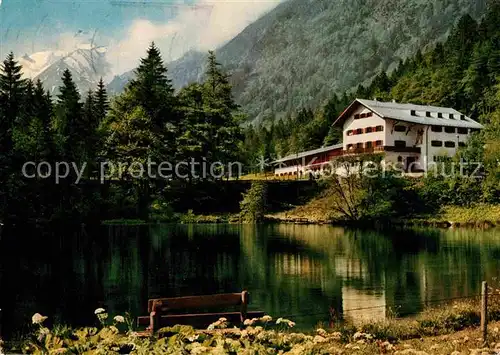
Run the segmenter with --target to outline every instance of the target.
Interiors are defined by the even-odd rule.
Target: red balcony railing
[[[389,152],[412,153],[421,153],[421,147],[408,147],[386,146],[377,146],[379,147],[361,148],[354,148],[343,151],[343,155],[367,154],[369,154],[384,152]]]

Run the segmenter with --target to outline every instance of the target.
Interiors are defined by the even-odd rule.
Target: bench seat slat
[[[241,304],[242,300],[242,293],[230,293],[228,294],[221,294],[183,297],[150,299],[148,301],[148,312],[152,312],[153,303],[156,299],[162,301],[163,305],[162,310],[165,309],[174,310],[179,309],[202,308],[232,306],[237,306]]]
[[[217,321],[222,317],[226,318],[231,324],[238,325],[241,321],[241,312],[223,312],[221,313],[212,313],[190,314],[164,315],[160,316],[160,327],[164,327],[178,325],[190,325],[196,328],[205,328],[212,323]],[[150,316],[142,316],[138,318],[138,326],[146,326],[150,324]],[[258,311],[251,311],[247,313],[247,318],[258,318],[264,316],[264,312]]]

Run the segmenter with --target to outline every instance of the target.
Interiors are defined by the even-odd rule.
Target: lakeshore
[[[328,327],[320,324],[306,332],[296,331],[294,320],[265,316],[261,318],[248,320],[241,328],[233,327],[223,319],[214,323],[206,330],[196,330],[188,326],[177,326],[160,329],[156,334],[148,336],[137,336],[129,317],[104,313],[99,318],[101,324],[96,327],[74,329],[58,325],[46,327],[46,317],[39,314],[33,315],[32,326],[33,336],[27,336],[17,341],[4,344],[7,350],[33,354],[57,353],[64,354],[90,352],[139,354],[144,353],[168,354],[173,353],[200,354],[252,354],[256,353],[277,354],[441,354],[496,354],[500,351],[499,310],[495,302],[492,307],[486,344],[478,327],[479,315],[477,311],[479,303],[459,301],[443,307],[429,309],[418,317],[411,319],[394,319],[357,325],[339,324]]]
[[[423,214],[406,218],[402,218],[385,221],[382,225],[390,225],[404,227],[466,228],[492,228],[500,226],[500,205],[492,205],[478,204],[480,205],[469,207],[445,206],[436,214]],[[314,200],[307,204],[285,211],[265,214],[264,223],[273,223],[315,225],[327,225],[340,226],[359,225],[359,222],[349,222],[333,217],[329,207],[321,206],[319,201]],[[221,224],[225,223],[236,224],[241,223],[238,213],[208,214],[200,214],[188,213],[186,214],[179,214],[175,220],[177,222],[199,224]],[[104,221],[105,224],[126,224],[127,220]],[[366,225],[376,225],[376,223],[371,222]],[[156,223],[161,222],[161,220],[151,222]],[[145,223],[143,220],[138,222]],[[134,220],[129,221],[134,223]]]

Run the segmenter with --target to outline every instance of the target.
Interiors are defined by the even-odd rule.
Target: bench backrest
[[[242,293],[234,293],[210,295],[194,296],[171,298],[148,299],[148,313],[152,312],[154,303],[157,302],[161,304],[159,308],[160,311],[164,312],[181,309],[196,309],[220,307],[231,306],[247,305],[249,300],[247,291],[243,291]]]

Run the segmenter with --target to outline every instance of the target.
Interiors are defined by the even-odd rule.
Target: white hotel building
[[[293,175],[303,177],[311,173],[319,174],[329,161],[339,156],[378,153],[384,153],[383,162],[388,163],[401,163],[407,173],[420,172],[426,171],[429,164],[443,157],[451,157],[455,155],[458,148],[466,144],[470,134],[483,128],[481,124],[453,109],[448,108],[391,102],[384,102],[373,100],[356,99],[337,119],[333,125],[343,126],[343,140],[342,144],[326,147],[291,155],[275,161],[276,166],[275,176],[288,176]]]

